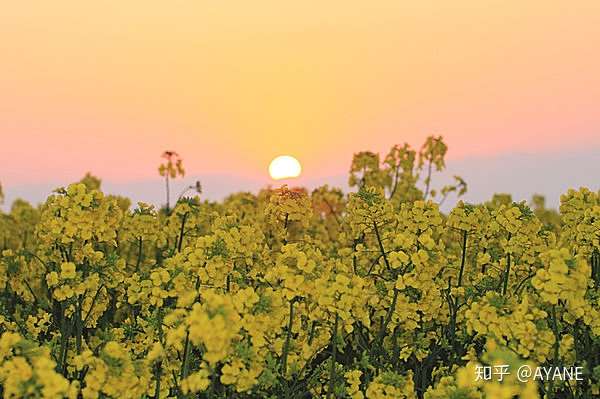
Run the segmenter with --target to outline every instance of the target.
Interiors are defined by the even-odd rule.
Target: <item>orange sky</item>
[[[418,145],[428,133],[444,134],[450,146],[449,157],[484,156],[515,152],[548,152],[600,146],[600,1],[337,1],[131,1],[20,1],[3,3],[0,19],[0,182],[14,184],[78,178],[88,170],[108,180],[123,181],[154,177],[162,150],[171,148],[181,153],[189,174],[222,173],[264,179],[269,161],[278,154],[291,154],[301,160],[306,176],[334,175],[347,171],[352,152],[365,149],[383,150],[405,141]]]

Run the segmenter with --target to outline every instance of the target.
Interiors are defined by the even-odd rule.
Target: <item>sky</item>
[[[150,189],[158,180],[157,167],[164,149],[180,152],[190,181],[201,178],[209,197],[273,183],[266,172],[271,158],[287,153],[299,159],[304,169],[301,183],[314,184],[330,181],[343,186],[353,153],[364,149],[384,152],[394,144],[409,143],[418,147],[428,134],[442,134],[449,145],[448,168],[460,171],[471,184],[472,199],[482,198],[496,191],[513,191],[525,196],[538,191],[555,197],[567,187],[581,184],[597,190],[600,178],[600,1],[432,1],[336,1],[147,1],[24,1],[5,2],[0,13],[0,180],[8,201],[19,196],[38,202],[54,187],[77,180],[88,170],[104,179],[105,186],[137,194],[144,199],[161,196]]]

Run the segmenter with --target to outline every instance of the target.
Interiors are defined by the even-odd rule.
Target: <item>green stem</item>
[[[165,173],[166,183],[166,214],[169,215],[170,211],[170,198],[169,179],[169,174],[168,170],[166,174]]]
[[[327,398],[331,398],[334,393],[335,388],[335,384],[336,374],[335,369],[337,353],[337,335],[339,316],[336,312],[336,316],[335,320],[332,335],[332,342],[331,340],[332,348],[332,352],[330,360],[330,374],[328,394]]]
[[[385,263],[388,270],[392,270],[391,269],[382,241],[377,224],[375,221],[373,222],[374,230],[378,243],[379,248]]]
[[[139,272],[139,270],[143,253],[143,238],[140,236],[138,239],[138,253],[136,265],[136,272]]]
[[[399,371],[400,351],[400,347],[398,341],[399,330],[399,326],[394,327],[393,338],[393,347],[392,354],[393,352],[392,364],[395,370]]]
[[[377,342],[380,344],[385,336],[387,327],[390,322],[398,300],[399,290],[394,287],[393,292],[394,292],[391,306],[388,310],[380,331],[377,338]],[[376,222],[373,222],[374,230],[378,243],[380,251],[385,263],[388,270],[392,270],[391,269],[382,241],[377,224]]]
[[[392,200],[394,196],[398,186],[399,180],[398,181],[399,175],[400,165],[399,163],[395,165],[395,173],[393,187],[390,193],[389,199]]]
[[[559,357],[559,344],[560,338],[558,328],[557,316],[556,311],[556,305],[552,305],[552,313],[553,331],[555,336],[554,351],[554,362],[557,367],[558,367]]]
[[[504,276],[503,286],[502,295],[505,296],[507,291],[510,271],[511,265],[511,255],[509,252],[507,255],[507,264]],[[510,232],[508,236],[508,241],[510,241],[511,237],[512,237]]]
[[[388,326],[391,320],[393,312],[396,306],[398,298],[399,290],[394,287],[392,303],[386,314],[386,316],[382,324],[381,329],[379,333],[377,338],[377,342],[381,345],[386,334]]]
[[[181,380],[185,379],[189,373],[189,362],[191,347],[189,336],[190,334],[189,327],[186,333],[186,337],[184,347],[184,351],[181,372]],[[198,276],[195,284],[196,290],[198,290],[200,281]],[[195,301],[199,299],[197,295]]]
[[[432,170],[432,157],[427,161],[429,161],[428,166],[428,174],[426,180],[426,189],[424,195],[424,200],[426,200],[428,196],[430,191],[430,187]]]
[[[98,289],[95,294],[92,300],[92,302],[88,311],[88,312],[83,320],[83,324],[84,326],[87,322],[91,314],[97,300],[99,296],[101,289],[105,286],[102,284]]]
[[[182,365],[181,374],[181,380],[185,379],[188,375],[189,371],[189,358],[191,346],[189,340],[189,328],[186,333],[186,337],[184,347],[184,352]]]
[[[76,342],[76,346],[77,354],[81,354],[82,344],[83,325],[82,320],[82,300],[80,296],[77,301],[76,312],[75,316],[76,316],[75,320]]]
[[[70,337],[70,328],[69,324],[66,319],[64,313],[64,307],[61,303],[61,343],[59,363],[60,367],[60,371],[65,377],[67,368],[66,362],[68,349],[68,341]]]
[[[558,368],[559,366],[559,340],[560,342],[557,320],[556,309],[556,305],[552,305],[552,324],[553,332],[555,337],[554,350],[554,366]],[[550,381],[550,386],[549,390],[551,394],[554,389],[554,381],[552,378]]]
[[[462,250],[462,254],[461,263],[458,279],[458,287],[462,286],[462,281],[464,270],[466,260],[467,242],[467,236],[468,234],[466,230],[463,230]]]
[[[600,284],[600,251],[597,250],[599,249],[594,249],[591,256],[592,272],[592,278],[595,282],[597,286]]]
[[[180,252],[181,252],[183,242],[184,234],[184,229],[188,214],[188,212],[187,212],[183,215],[182,220],[182,222],[180,228],[180,232],[177,247],[177,251]]]
[[[289,220],[289,213],[286,213],[284,224],[284,228],[285,234],[283,241],[284,245],[285,245],[288,243],[287,238],[288,231],[287,231]]]
[[[311,322],[311,326],[308,337],[308,344],[311,345],[313,341],[316,329],[316,321]]]
[[[154,399],[160,399],[160,391],[162,371],[162,359],[154,366],[156,367],[155,372],[155,380],[156,378],[155,387],[155,392]],[[159,319],[158,328],[159,337],[159,341],[163,346],[163,341],[164,337],[162,325],[163,319],[163,313],[159,311],[158,314]],[[175,378],[175,383],[177,387],[177,382]]]
[[[281,365],[282,375],[284,378],[287,371],[287,360],[291,338],[292,332],[292,327],[294,314],[294,310],[293,306],[295,301],[295,298],[290,301],[289,316],[286,339],[284,345],[282,356]]]
[[[162,368],[162,361],[161,361],[154,367],[156,367],[155,376],[156,381],[155,384],[155,393],[154,397],[155,399],[159,399],[160,397],[160,391]]]

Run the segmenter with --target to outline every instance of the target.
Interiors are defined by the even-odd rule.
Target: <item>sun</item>
[[[291,156],[287,155],[283,155],[277,157],[272,160],[269,166],[269,173],[272,179],[279,180],[289,178],[293,178],[298,177],[301,173],[302,168],[299,161],[295,158]]]

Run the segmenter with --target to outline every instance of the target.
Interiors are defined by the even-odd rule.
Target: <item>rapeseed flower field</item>
[[[444,170],[447,147],[441,137],[430,137],[420,149],[395,145],[384,158],[373,152],[355,153],[349,172],[350,193],[326,186],[311,191],[286,186],[264,189],[256,194],[239,192],[219,202],[204,201],[200,195],[175,199],[162,208],[103,193],[98,179],[91,176],[56,191],[37,207],[19,199],[0,218],[0,381],[4,398],[275,398],[428,399],[591,398],[600,396],[600,194],[585,188],[572,189],[562,195],[558,211],[547,209],[541,196],[529,203],[513,201],[510,195],[498,195],[482,204],[460,202],[447,214],[439,210],[441,202],[464,195],[468,184],[458,176],[453,184],[437,188],[434,173]],[[523,378],[515,372],[522,367],[581,367],[581,378]],[[184,176],[183,162],[171,154],[160,167],[168,191],[169,179]],[[483,378],[482,370],[493,371],[493,378]]]

